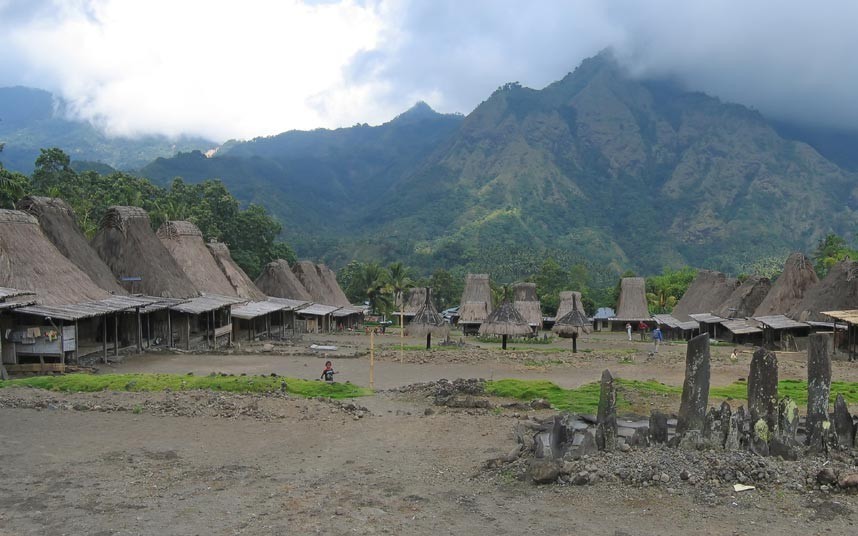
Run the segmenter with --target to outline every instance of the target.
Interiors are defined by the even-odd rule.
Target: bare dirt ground
[[[728,486],[707,491],[681,482],[640,488],[608,480],[589,486],[535,486],[482,468],[487,459],[503,456],[516,446],[512,428],[520,419],[549,413],[436,408],[426,416],[429,399],[391,390],[353,401],[356,405],[283,396],[233,395],[210,393],[119,393],[63,394],[17,388],[0,390],[0,535],[123,534],[571,534],[644,535],[667,534],[851,534],[858,519],[858,496],[772,486],[737,494]],[[506,354],[485,347],[433,352],[406,351],[402,365],[396,348],[381,349],[375,373],[376,388],[388,389],[418,382],[457,377],[546,378],[568,387],[595,381],[603,368],[610,368],[617,376],[682,383],[684,346],[675,346],[647,362],[646,346],[609,335],[583,342],[587,353],[531,351]],[[281,374],[312,379],[321,372],[322,359],[305,349],[311,343],[333,342],[342,348],[330,354],[342,377],[366,386],[369,374],[363,336],[309,337],[292,347],[274,348],[276,353],[254,353],[258,347],[243,349],[241,354],[215,356],[148,354],[105,368],[103,372],[144,372]],[[715,384],[726,384],[746,375],[749,353],[736,365],[728,363],[729,348],[715,347],[713,375]],[[782,355],[782,377],[803,377],[802,356]],[[856,380],[855,365],[836,364],[834,380]],[[382,346],[398,344],[398,338],[380,337]],[[634,362],[621,362],[630,349],[634,349]],[[546,348],[570,344],[566,340]]]

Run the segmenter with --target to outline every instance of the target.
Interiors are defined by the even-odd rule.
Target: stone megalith
[[[665,414],[657,410],[652,410],[649,422],[649,434],[653,443],[659,444],[663,444],[668,442],[669,429],[668,424],[668,416]]]
[[[612,451],[616,449],[618,432],[617,427],[616,402],[616,390],[614,384],[614,379],[608,369],[603,371],[601,378],[599,406],[598,406],[596,440],[598,448],[601,450]]]
[[[797,404],[787,395],[779,402],[778,429],[778,437],[787,444],[791,444],[796,441],[796,435],[798,430],[799,420],[799,413]]]
[[[832,372],[830,356],[828,350],[828,334],[814,333],[809,336],[807,364],[808,399],[806,424],[807,434],[807,444],[812,448],[823,448],[830,425],[828,414],[828,410]]]
[[[676,432],[679,436],[690,430],[702,431],[704,427],[707,408],[710,383],[710,359],[709,336],[707,332],[693,338],[687,343],[686,368]]]
[[[720,407],[720,443],[722,447],[726,447],[728,442],[728,438],[731,432],[732,426],[732,411],[731,407],[727,401],[723,401]]]
[[[750,365],[747,388],[748,408],[753,422],[759,419],[764,419],[768,428],[768,433],[773,433],[776,429],[778,422],[778,364],[776,354],[762,347],[754,352]]]
[[[855,426],[847,404],[842,394],[838,394],[834,406],[834,414],[833,418],[835,431],[837,436],[838,444],[841,448],[852,449],[855,433]]]

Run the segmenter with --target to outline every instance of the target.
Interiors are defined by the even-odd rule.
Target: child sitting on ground
[[[333,369],[331,361],[326,361],[325,366],[320,378],[328,382],[334,382],[334,376],[337,372]]]

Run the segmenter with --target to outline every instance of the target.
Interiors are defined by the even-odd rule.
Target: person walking
[[[656,325],[652,332],[652,337],[654,345],[654,353],[658,353],[658,349],[660,344],[663,340],[663,335],[659,327]]]
[[[648,327],[646,323],[642,320],[639,323],[638,327],[640,334],[640,338],[642,342],[646,342],[646,333],[648,329]]]
[[[628,340],[631,341],[632,341],[632,326],[631,324],[627,322],[627,323],[625,326],[626,331],[628,336]]]

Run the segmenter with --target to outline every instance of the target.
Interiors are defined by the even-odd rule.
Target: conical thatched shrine
[[[784,270],[774,283],[766,296],[754,312],[753,316],[785,315],[800,303],[809,289],[818,284],[819,280],[811,262],[804,254],[796,252],[791,254],[785,262]]]
[[[592,327],[583,311],[579,306],[577,302],[577,293],[573,293],[572,298],[573,302],[568,312],[563,316],[557,319],[553,328],[553,332],[561,337],[573,339],[573,353],[577,353],[577,339],[580,334],[585,333],[591,333]]]
[[[560,302],[555,316],[555,320],[560,319],[572,310],[576,306],[582,315],[586,317],[586,313],[583,307],[582,296],[581,292],[573,291],[563,291],[559,293]]]
[[[405,333],[409,336],[426,337],[426,348],[430,349],[432,335],[446,336],[449,332],[449,325],[437,311],[431,301],[431,292],[429,288],[421,287],[423,292],[419,293],[424,296],[424,302],[405,329]]]
[[[509,301],[504,301],[501,306],[494,310],[480,326],[479,331],[480,335],[502,336],[502,348],[506,350],[507,344],[507,340],[509,336],[517,337],[531,335],[532,331],[529,325]]]

